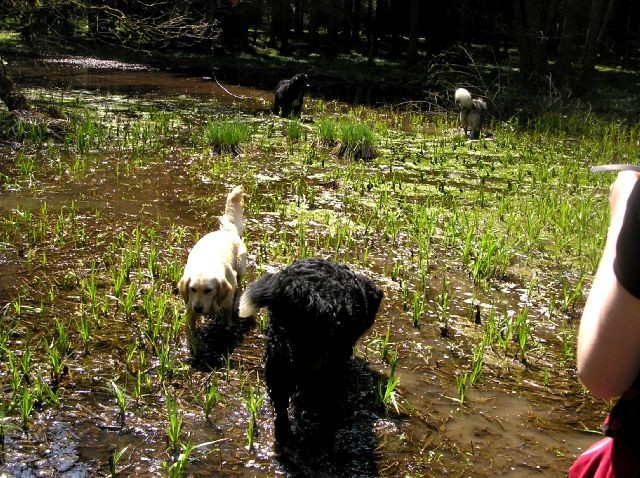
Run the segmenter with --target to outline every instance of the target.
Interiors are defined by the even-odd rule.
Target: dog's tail
[[[229,230],[236,233],[241,237],[244,229],[243,206],[243,187],[240,185],[234,188],[228,195],[227,197],[224,215],[221,217],[220,224],[220,230]]]
[[[471,95],[467,89],[463,88],[458,88],[455,92],[455,102],[458,107],[462,109],[469,110],[473,109],[473,100]]]
[[[277,273],[266,273],[258,279],[247,286],[240,299],[239,308],[239,318],[253,317],[260,308],[271,305],[272,301],[272,290],[277,277]]]

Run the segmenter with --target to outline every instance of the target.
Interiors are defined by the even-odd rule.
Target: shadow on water
[[[234,299],[235,303],[231,321],[227,323],[220,316],[208,317],[196,333],[197,351],[191,355],[190,364],[197,370],[206,371],[215,369],[225,365],[225,361],[243,341],[248,332],[256,326],[255,318],[242,319],[238,318],[238,302],[242,291],[238,290]]]

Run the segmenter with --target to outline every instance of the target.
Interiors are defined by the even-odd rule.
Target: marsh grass
[[[339,122],[337,135],[340,145],[337,155],[346,157],[355,160],[361,159],[367,161],[376,158],[375,143],[375,135],[372,129],[368,126],[360,122],[353,121]]]
[[[260,388],[256,392],[252,386],[250,386],[245,400],[245,404],[250,414],[249,422],[246,430],[247,444],[249,450],[253,450],[254,446],[254,442],[258,420],[258,414],[264,402],[264,397],[260,392]]]
[[[323,118],[318,124],[316,128],[316,134],[319,141],[322,145],[330,147],[334,146],[336,144],[338,136],[338,124],[336,120],[332,118]]]
[[[0,381],[5,387],[5,399],[0,401],[0,436],[10,423],[29,425],[48,407],[76,404],[75,390],[93,391],[96,386],[87,376],[103,377],[111,396],[121,411],[132,405],[144,424],[166,415],[166,439],[172,456],[164,469],[171,477],[186,473],[190,455],[195,448],[185,435],[176,403],[166,396],[203,412],[190,415],[185,427],[208,426],[225,414],[249,417],[247,425],[228,429],[232,441],[253,448],[257,436],[269,438],[269,426],[256,435],[262,394],[257,373],[261,366],[249,360],[236,367],[229,352],[220,368],[206,380],[187,364],[188,351],[178,343],[184,305],[173,291],[181,274],[187,245],[212,219],[212,201],[199,195],[240,179],[248,190],[246,239],[256,276],[273,264],[286,263],[315,254],[358,265],[385,287],[385,301],[371,332],[376,338],[366,359],[378,370],[390,365],[390,375],[376,384],[377,399],[392,414],[403,410],[398,389],[401,369],[407,389],[432,372],[454,377],[458,401],[465,404],[468,388],[491,382],[499,395],[518,388],[528,400],[528,382],[554,388],[575,366],[575,329],[569,318],[578,312],[590,277],[596,267],[608,221],[606,199],[612,177],[589,175],[586,162],[636,162],[640,128],[594,118],[550,116],[531,124],[495,123],[493,141],[468,142],[450,132],[456,126],[450,119],[357,107],[348,115],[323,110],[320,104],[311,131],[291,120],[284,134],[272,120],[253,123],[235,112],[202,128],[188,113],[149,114],[135,110],[135,118],[89,110],[74,117],[77,125],[65,142],[45,142],[35,132],[0,177],[6,195],[50,198],[32,206],[8,206],[0,212],[0,251],[33,286],[9,288],[8,303],[0,312]],[[192,189],[184,200],[202,205],[207,212],[202,222],[165,223],[149,214],[146,202],[137,216],[101,209],[87,213],[86,203],[102,202],[101,189],[91,186],[113,175],[116,183],[144,179],[136,176],[136,168],[164,167],[166,157],[181,168]],[[468,346],[471,357],[433,362],[424,350]],[[71,200],[54,201],[56,188],[46,190],[53,176],[83,189]],[[473,309],[459,304],[469,291],[486,312],[480,327],[473,325]],[[334,147],[339,142],[344,158],[363,159],[368,148],[378,154],[369,161],[343,161],[318,144]],[[199,153],[203,145],[223,154],[214,158]],[[113,358],[102,363],[105,345],[112,348]],[[581,390],[564,380],[567,396]],[[59,318],[37,329],[45,316]],[[240,123],[239,134],[222,130]],[[262,313],[259,327],[263,333],[268,317]],[[504,373],[516,367],[524,370],[523,375]],[[181,208],[170,220],[183,221]],[[407,409],[407,421],[414,420],[414,411]],[[247,156],[233,157],[243,146]],[[439,340],[443,329],[451,339]],[[509,316],[514,301],[521,305]],[[560,334],[548,334],[560,324]]]
[[[235,121],[208,121],[204,129],[204,140],[206,144],[211,146],[216,153],[226,153],[239,154],[241,150],[240,144],[244,142],[249,138],[251,131],[249,125]]]

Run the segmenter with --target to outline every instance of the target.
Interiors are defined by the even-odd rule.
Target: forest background
[[[105,55],[142,59],[166,69],[179,69],[213,75],[221,79],[270,89],[282,78],[304,70],[310,75],[313,94],[361,103],[413,101],[422,108],[450,106],[451,87],[464,85],[491,102],[493,116],[506,118],[524,112],[529,116],[543,108],[581,105],[635,120],[640,109],[635,103],[640,35],[640,4],[632,0],[454,0],[440,3],[415,0],[272,0],[164,1],[112,0],[105,2],[66,0],[42,1],[1,0],[0,5],[0,28],[19,33],[19,43],[27,46],[29,55],[64,50],[78,54]],[[5,45],[1,53],[8,62],[18,51]],[[617,94],[606,94],[613,87]]]

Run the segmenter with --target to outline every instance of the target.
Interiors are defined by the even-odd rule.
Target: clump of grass
[[[298,140],[302,137],[303,133],[303,129],[302,125],[299,120],[294,119],[286,123],[286,135],[288,140],[292,142]]]
[[[340,144],[340,148],[338,152],[338,156],[345,156],[351,159],[355,159],[370,160],[376,158],[375,143],[375,136],[373,130],[368,126],[359,122],[349,121],[340,124],[338,130],[338,137]]]
[[[334,146],[337,142],[338,128],[338,124],[334,119],[330,118],[325,118],[320,121],[316,129],[318,140],[321,144],[329,147]]]
[[[223,121],[221,122],[209,121],[205,127],[204,132],[204,137],[205,143],[209,144],[217,153],[221,153],[225,152],[235,154],[239,154],[241,151],[240,144],[248,139],[250,134],[250,129],[248,125],[235,121]]]

